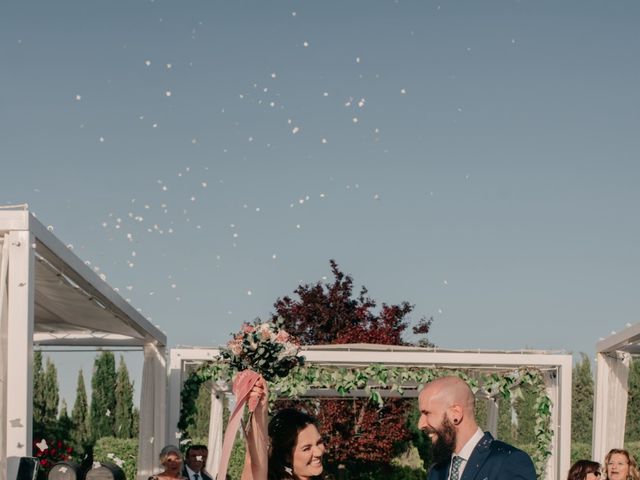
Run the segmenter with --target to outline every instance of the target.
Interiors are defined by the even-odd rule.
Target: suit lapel
[[[488,432],[486,432],[472,452],[465,467],[460,480],[473,480],[488,457],[490,453],[490,447],[494,437]]]

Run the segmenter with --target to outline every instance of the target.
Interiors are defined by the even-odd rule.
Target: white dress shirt
[[[478,428],[475,434],[471,437],[457,454],[455,452],[452,456],[452,461],[455,456],[460,457],[462,461],[459,468],[459,478],[461,479],[465,468],[470,456],[477,445],[484,436],[484,432],[479,428]],[[448,479],[452,478],[451,477],[451,470],[450,468]]]
[[[202,473],[193,471],[188,465],[185,465],[185,468],[187,472],[189,479],[190,480],[195,480],[194,477],[194,475],[198,474],[198,480],[203,480]]]

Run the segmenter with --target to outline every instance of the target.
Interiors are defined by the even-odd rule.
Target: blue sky
[[[593,352],[597,339],[637,321],[639,166],[640,5],[636,2],[540,1],[433,2],[429,1],[70,1],[7,1],[0,8],[0,204],[28,203],[39,219],[166,332],[171,345],[218,345],[244,321],[268,316],[277,297],[291,293],[300,282],[316,282],[328,275],[331,257],[378,301],[415,303],[413,320],[434,316],[431,340],[445,348],[517,349],[528,348]],[[75,384],[77,360],[59,358],[69,385]]]

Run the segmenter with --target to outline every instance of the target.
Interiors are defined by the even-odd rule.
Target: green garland
[[[538,475],[543,476],[550,453],[553,433],[551,429],[551,401],[546,392],[543,376],[540,370],[533,368],[520,368],[501,373],[482,373],[475,371],[409,367],[387,367],[378,363],[367,367],[340,368],[309,365],[293,368],[287,377],[280,377],[270,383],[270,402],[279,397],[295,398],[304,395],[309,389],[332,389],[342,396],[348,395],[352,390],[363,389],[368,393],[371,401],[380,407],[384,404],[380,389],[403,394],[405,385],[416,385],[421,386],[438,377],[449,375],[455,375],[467,381],[474,394],[482,387],[490,396],[499,396],[508,400],[513,395],[520,396],[520,386],[531,386],[537,394],[535,405],[536,413],[535,435],[537,448],[532,457]],[[201,365],[188,376],[183,386],[181,394],[181,409],[178,427],[186,438],[186,429],[192,422],[196,412],[195,402],[201,385],[208,381],[216,381],[230,384],[235,373],[226,363],[211,361]]]

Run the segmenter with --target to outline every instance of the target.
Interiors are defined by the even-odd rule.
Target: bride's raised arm
[[[253,410],[246,433],[246,449],[245,462],[241,478],[241,480],[267,480],[268,472],[268,450],[269,446],[268,429],[268,389],[267,382],[261,377],[255,384],[250,393],[248,403],[250,412]]]

